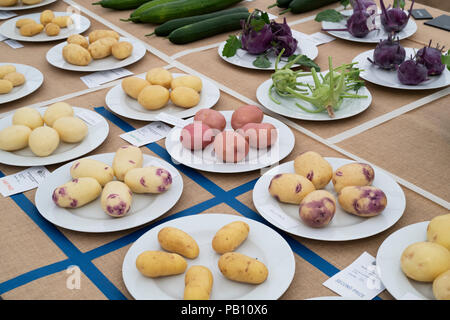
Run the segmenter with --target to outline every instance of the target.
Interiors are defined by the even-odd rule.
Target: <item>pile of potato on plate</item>
[[[373,168],[369,164],[361,163],[350,163],[337,168],[334,172],[329,162],[318,153],[313,151],[308,151],[296,157],[294,161],[294,167],[295,173],[283,173],[275,175],[271,180],[269,187],[269,193],[280,202],[299,205],[299,215],[302,221],[307,225],[314,228],[319,228],[328,225],[334,216],[336,209],[336,200],[333,194],[323,189],[332,181],[334,188],[338,195],[338,201],[342,209],[348,213],[361,217],[370,217],[378,215],[384,210],[387,204],[386,194],[379,188],[371,185],[375,176]]]
[[[0,66],[0,94],[6,94],[12,91],[13,88],[19,86],[23,85],[26,81],[25,77],[22,73],[16,72],[16,70],[15,66],[11,65],[2,65],[4,66]]]
[[[61,141],[68,143],[77,143],[82,141],[86,136],[88,132],[88,128],[84,121],[74,116],[74,111],[71,105],[64,102],[59,102],[49,106],[42,116],[38,110],[28,107],[23,107],[16,110],[13,115],[12,120],[12,125],[5,128],[0,131],[0,149],[7,151],[16,151],[29,147],[36,156],[43,157],[51,155],[57,148]]]
[[[33,5],[41,3],[43,0],[5,0],[0,0],[0,6],[6,6],[4,7],[10,6],[14,6],[18,4],[20,2],[25,5]]]
[[[427,241],[413,243],[404,250],[401,256],[401,269],[408,278],[421,282],[428,283],[432,283],[432,291],[436,299],[441,300],[450,300],[450,214],[434,217],[427,226]]]
[[[220,255],[218,262],[219,270],[227,279],[241,283],[260,284],[268,278],[268,270],[264,263],[256,259],[234,251],[247,239],[250,229],[249,225],[242,221],[234,221],[220,228],[215,234],[211,243],[213,250]],[[199,246],[192,236],[180,229],[172,227],[164,227],[158,233],[158,241],[162,249],[167,251],[155,250],[148,250],[139,254],[136,260],[136,267],[142,275],[152,278],[181,274],[185,272],[187,265],[185,258],[194,259],[198,257],[200,253]],[[213,274],[207,267],[199,265],[190,266],[185,275],[184,300],[209,300],[213,284]]]
[[[166,106],[171,101],[176,106],[184,108],[191,108],[197,105],[200,100],[200,93],[202,89],[202,81],[199,77],[192,75],[185,75],[174,78],[171,72],[163,68],[151,68],[146,74],[145,79],[133,76],[124,79],[121,84],[122,88],[127,95],[133,99],[137,100],[142,107],[148,110],[157,110]]]
[[[33,19],[29,18],[24,18],[16,20],[16,27],[19,28],[19,31],[22,36],[31,37],[41,33],[43,30],[49,36],[57,36],[60,32],[61,28],[66,28],[73,24],[73,19],[69,16],[56,16],[52,10],[44,10],[40,15],[40,21],[38,22]]]
[[[120,41],[120,36],[116,31],[99,29],[90,32],[87,38],[79,34],[75,34],[68,37],[67,44],[63,48],[62,54],[65,61],[71,64],[79,66],[86,66],[90,64],[92,60],[97,60],[106,58],[112,55],[115,58],[122,61],[132,55],[133,49],[133,45],[127,41]]]
[[[144,194],[159,194],[165,192],[171,187],[172,181],[172,176],[170,172],[163,168],[155,166],[150,166],[142,167],[143,163],[143,156],[142,152],[138,147],[132,146],[122,146],[116,152],[113,159],[112,166],[97,160],[86,158],[80,159],[74,162],[70,169],[72,180],[56,188],[52,195],[52,199],[57,206],[64,208],[79,208],[93,201],[101,195],[101,206],[104,212],[110,216],[117,218],[124,217],[129,212],[132,205],[132,197],[133,193]]]

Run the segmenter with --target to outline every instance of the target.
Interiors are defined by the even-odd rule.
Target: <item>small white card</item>
[[[89,87],[87,88],[93,88],[108,82],[124,77],[129,76],[134,74],[128,70],[124,68],[118,68],[113,70],[101,71],[95,72],[85,76],[79,78]]]
[[[7,39],[3,41],[5,43],[9,46],[14,49],[16,49],[24,47],[21,43],[15,40],[11,39]]]
[[[159,120],[168,124],[178,127],[182,128],[188,124],[189,124],[189,122],[185,120],[169,114],[162,112],[158,114],[157,113],[156,118]]]
[[[310,34],[309,36],[316,46],[330,42],[334,40],[336,40],[336,38],[321,32],[316,32],[318,33]]]
[[[0,35],[0,42],[5,40],[7,39],[9,39],[1,34]]]
[[[91,126],[94,126],[98,124],[101,120],[101,118],[99,117],[97,117],[90,112],[83,110],[78,110],[76,116],[79,118],[83,120],[87,124]]]
[[[3,20],[11,18],[17,16],[17,13],[10,11],[0,11],[0,20]]]
[[[0,178],[0,193],[5,197],[6,197],[36,188],[47,176],[50,172],[44,167],[31,167],[18,173]]]
[[[159,140],[165,138],[171,129],[171,127],[160,121],[156,121],[149,124],[136,130],[131,131],[120,135],[120,137],[136,147],[140,147]]]
[[[274,220],[281,225],[286,229],[290,229],[298,226],[299,222],[283,212],[278,208],[272,204],[268,204],[263,206],[262,210],[267,214]]]
[[[333,276],[323,283],[323,285],[335,292],[344,297],[366,300],[371,300],[385,289],[385,288],[378,276],[376,268],[376,259],[365,251],[361,256],[356,259],[353,263]]]

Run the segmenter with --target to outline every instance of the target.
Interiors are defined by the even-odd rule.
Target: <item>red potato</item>
[[[237,132],[230,130],[226,130],[216,135],[214,143],[215,156],[224,162],[232,162],[236,163],[244,159],[247,155],[249,151],[249,145],[245,138]]]
[[[215,110],[209,109],[201,109],[196,113],[194,117],[194,121],[200,121],[209,126],[210,128],[220,130],[218,131],[222,131],[225,129],[226,125],[226,120],[224,116],[219,112]]]
[[[214,134],[212,129],[207,125],[199,121],[194,121],[194,122],[185,126],[181,131],[180,140],[183,146],[184,147],[191,150],[199,150],[203,149],[207,146],[214,141]]]
[[[261,123],[263,119],[264,115],[261,109],[256,106],[252,105],[245,105],[240,107],[233,112],[231,120],[231,124],[232,128],[236,130],[242,127],[248,123]]]
[[[276,127],[269,123],[248,123],[244,125],[244,126],[237,130],[237,132],[244,136],[248,142],[250,147],[260,149],[267,148],[271,146],[277,139],[278,133]]]

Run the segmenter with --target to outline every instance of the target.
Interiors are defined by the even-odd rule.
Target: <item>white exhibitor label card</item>
[[[371,300],[384,290],[386,290],[377,274],[375,258],[366,252],[365,252],[347,267],[336,274],[323,283],[323,285],[335,292],[344,297],[353,298],[364,300]]]
[[[88,88],[93,88],[101,85],[108,82],[124,77],[129,76],[134,74],[128,70],[124,68],[118,68],[113,70],[101,71],[95,72],[85,76],[79,78],[85,83]]]
[[[120,137],[136,147],[140,147],[142,146],[165,138],[171,129],[171,127],[160,121],[156,121],[141,128],[120,135]]]
[[[317,33],[310,34],[309,36],[316,46],[330,42],[334,40],[336,40],[336,38],[321,32],[317,32]]]
[[[274,220],[279,224],[283,226],[286,229],[290,229],[298,226],[299,224],[300,223],[285,213],[275,206],[271,204],[267,204],[262,207],[262,210],[267,214]]]
[[[0,20],[3,20],[11,18],[17,16],[17,13],[10,11],[0,11]]]
[[[45,167],[32,167],[17,173],[0,178],[0,193],[5,197],[6,197],[36,188],[50,173]]]
[[[189,122],[185,120],[169,114],[164,112],[162,112],[158,114],[157,113],[156,118],[159,120],[168,124],[173,125],[173,126],[182,128],[188,124],[189,124]]]

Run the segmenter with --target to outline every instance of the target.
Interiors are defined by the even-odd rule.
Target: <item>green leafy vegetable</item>
[[[235,55],[238,49],[242,48],[241,40],[235,35],[230,35],[228,39],[227,40],[222,52],[222,55],[226,57],[231,57]]]
[[[394,8],[401,7],[399,8],[404,9],[405,5],[405,1],[403,0],[394,0],[393,6]]]
[[[296,64],[298,64],[302,66],[310,68],[314,68],[316,71],[320,71],[320,67],[312,60],[305,55],[300,55],[300,59],[299,57],[296,61]],[[287,61],[290,62],[295,59],[299,56],[294,54],[289,57]]]
[[[253,65],[256,67],[261,68],[269,68],[271,65],[271,63],[265,54],[261,55],[260,55],[253,61]]]
[[[343,7],[344,5],[344,9],[346,9],[346,7],[350,4],[350,0],[341,0],[340,2]]]
[[[333,9],[328,9],[318,13],[315,18],[315,21],[320,22],[324,21],[333,22],[338,22],[346,18],[340,13],[337,11]]]
[[[441,56],[441,59],[442,63],[446,65],[448,70],[450,71],[450,50],[448,50],[446,54]]]

